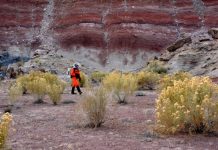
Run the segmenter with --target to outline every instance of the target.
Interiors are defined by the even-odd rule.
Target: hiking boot
[[[77,94],[74,92],[75,88],[76,87],[72,87],[71,94]]]

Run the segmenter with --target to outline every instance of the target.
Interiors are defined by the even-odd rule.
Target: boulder
[[[169,52],[173,52],[180,48],[186,44],[190,44],[192,41],[191,37],[187,37],[182,39],[177,40],[174,44],[168,47],[167,49]]]
[[[40,49],[38,49],[34,51],[33,56],[33,57],[40,56],[48,54],[50,50]]]
[[[213,37],[211,38],[218,39],[218,28],[212,28],[207,32]]]

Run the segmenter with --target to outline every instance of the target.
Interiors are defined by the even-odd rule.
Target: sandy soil
[[[205,135],[180,135],[166,136],[156,134],[151,130],[154,124],[155,102],[157,95],[154,91],[147,91],[145,96],[137,97],[133,96],[129,98],[129,103],[126,105],[120,105],[110,102],[107,109],[108,113],[105,122],[102,127],[97,129],[83,128],[76,126],[74,117],[77,104],[81,99],[81,96],[77,95],[71,95],[67,93],[63,94],[61,103],[56,106],[52,105],[48,98],[45,98],[45,104],[33,104],[34,100],[31,95],[25,95],[18,100],[13,108],[12,115],[13,113],[13,120],[12,129],[7,143],[8,147],[14,150],[72,150],[76,149],[85,150],[143,150],[148,149],[153,150],[158,149],[165,150],[170,149],[181,150],[194,149],[192,150],[218,149],[218,137]],[[0,115],[4,110],[8,99],[6,87],[3,87],[0,92]]]

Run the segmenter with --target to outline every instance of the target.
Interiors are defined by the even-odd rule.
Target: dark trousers
[[[81,90],[79,86],[76,86],[77,90],[79,93],[80,95],[82,93]],[[71,94],[77,94],[73,91],[75,91],[75,86],[73,86],[71,92]]]

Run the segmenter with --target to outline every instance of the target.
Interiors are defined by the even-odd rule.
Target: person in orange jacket
[[[81,96],[82,92],[82,90],[81,92],[79,81],[81,81],[80,73],[79,69],[79,65],[78,64],[74,64],[73,67],[72,69],[71,67],[70,73],[72,81],[71,85],[72,87],[71,94],[76,94],[74,91],[76,87],[77,89],[77,90]]]

